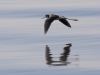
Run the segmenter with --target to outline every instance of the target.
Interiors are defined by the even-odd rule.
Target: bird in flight
[[[44,23],[44,34],[46,34],[51,24],[55,20],[58,20],[65,25],[71,28],[71,26],[67,20],[79,21],[77,19],[70,19],[63,16],[60,16],[55,14],[46,14],[45,17],[42,18],[43,19],[43,18],[48,18],[45,20],[45,23]],[[66,19],[68,19],[66,20]]]

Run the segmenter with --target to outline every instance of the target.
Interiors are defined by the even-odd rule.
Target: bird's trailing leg
[[[78,21],[78,19],[70,19],[63,16],[62,16],[58,19],[65,19],[69,20]]]
[[[78,19],[71,19],[67,18],[65,19],[76,21],[78,21]]]

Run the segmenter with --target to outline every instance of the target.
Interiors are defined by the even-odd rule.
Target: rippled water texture
[[[0,0],[0,75],[52,75],[100,75],[100,1],[98,0],[47,0]],[[69,21],[72,27],[73,28],[69,28],[64,25],[58,21],[54,21],[46,35],[44,35],[44,23],[45,19],[40,19],[46,14],[52,14],[50,13],[58,14],[64,16],[68,18],[75,18],[79,20],[80,21]]]

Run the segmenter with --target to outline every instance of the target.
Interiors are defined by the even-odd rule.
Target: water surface
[[[53,0],[41,0],[43,1],[37,0],[27,0],[29,1],[21,0],[1,0],[0,3],[0,74],[3,75],[41,75],[39,74],[48,75],[56,75],[54,74],[61,75],[71,74],[78,75],[100,75],[100,64],[99,66],[100,60],[100,31],[100,10],[99,0],[88,0],[81,1],[77,0],[61,0],[63,1],[57,0],[59,1]],[[45,19],[41,19],[46,13],[52,13],[56,14],[63,15],[69,18],[76,18],[80,21],[76,22],[72,21],[69,21],[72,27],[73,28],[69,28],[64,25],[58,21],[53,22],[49,30],[45,36],[44,33],[44,23]]]

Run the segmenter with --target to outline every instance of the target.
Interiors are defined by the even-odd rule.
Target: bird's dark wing
[[[51,24],[54,20],[53,18],[49,18],[45,20],[44,27],[44,33],[46,34]]]
[[[51,24],[55,19],[59,18],[59,16],[57,15],[52,14],[50,17],[45,20],[44,27],[44,33],[46,34]]]
[[[69,27],[71,27],[71,26],[67,20],[65,19],[59,19],[59,21],[63,23],[65,25]]]

